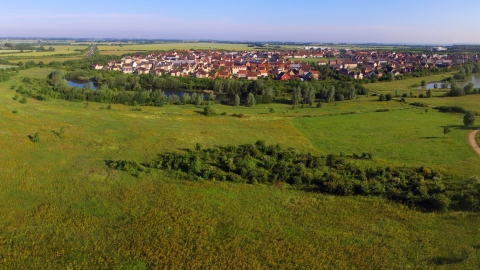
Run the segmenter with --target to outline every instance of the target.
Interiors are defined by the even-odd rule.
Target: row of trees
[[[92,71],[84,70],[77,70],[67,73],[57,70],[49,74],[49,82],[55,92],[59,93],[60,98],[70,100],[117,103],[161,106],[166,103],[178,104],[197,103],[198,95],[195,91],[193,94],[185,93],[179,96],[172,94],[166,97],[163,90],[181,90],[177,93],[182,93],[179,82],[195,82],[194,90],[208,88],[208,83],[214,87],[217,97],[209,98],[229,105],[240,105],[240,97],[244,100],[245,105],[252,106],[258,103],[267,104],[275,101],[283,102],[289,99],[279,89],[273,90],[275,86],[261,81],[243,81],[176,78],[169,76],[160,77],[148,75],[131,75],[119,74],[115,76],[98,78],[98,73],[94,80],[100,83],[98,90],[92,90],[89,83],[84,89],[68,86],[65,79],[76,80],[83,80],[88,79]],[[360,85],[358,90],[353,84],[347,89],[343,88],[339,89],[332,83],[327,91],[326,84],[319,90],[320,85],[300,81],[291,84],[293,89],[284,91],[291,92],[291,101],[293,105],[304,104],[312,105],[317,100],[325,100],[326,102],[341,101],[345,99],[354,99],[359,94],[368,94],[368,90]],[[243,87],[237,92],[233,92],[232,86]]]

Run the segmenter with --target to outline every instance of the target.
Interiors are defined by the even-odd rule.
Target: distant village
[[[319,69],[327,67],[340,74],[359,80],[376,76],[380,78],[386,74],[391,73],[396,76],[414,72],[420,69],[443,68],[450,68],[454,65],[461,65],[465,62],[478,56],[462,55],[455,56],[433,52],[429,54],[418,54],[407,52],[390,52],[371,50],[347,50],[342,53],[338,50],[330,48],[307,47],[301,50],[272,52],[254,51],[229,52],[217,51],[179,51],[151,53],[144,55],[138,53],[132,56],[126,56],[118,61],[112,60],[106,66],[99,64],[92,65],[91,69],[118,71],[128,74],[153,74],[159,76],[166,74],[173,76],[204,78],[240,79],[255,80],[259,78],[269,78],[279,80],[315,80],[319,79]]]

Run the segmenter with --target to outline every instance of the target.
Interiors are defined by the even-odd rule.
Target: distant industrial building
[[[447,51],[447,48],[443,47],[433,47],[432,46],[431,51]]]

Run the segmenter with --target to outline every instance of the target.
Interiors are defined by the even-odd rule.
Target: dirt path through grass
[[[480,156],[480,146],[477,144],[476,139],[476,135],[480,130],[480,128],[477,129],[473,131],[469,134],[469,142],[470,144],[478,155],[479,154]]]

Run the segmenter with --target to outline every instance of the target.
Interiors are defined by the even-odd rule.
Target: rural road
[[[477,143],[475,139],[476,135],[480,130],[480,128],[473,131],[469,134],[469,142],[470,144],[478,155],[479,154],[480,156],[480,147]]]
[[[88,52],[86,56],[88,57],[92,55],[96,49],[96,46],[93,46],[91,50]]]

